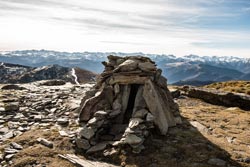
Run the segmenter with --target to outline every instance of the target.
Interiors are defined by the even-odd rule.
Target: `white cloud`
[[[198,24],[204,24],[200,21],[205,18],[207,19],[228,18],[236,17],[240,13],[222,10],[217,6],[226,2],[222,0],[218,1],[196,0],[187,1],[175,0],[157,0],[153,1],[147,0],[138,1],[128,0],[105,0],[101,1],[95,0],[90,1],[68,0],[63,1],[55,0],[43,0],[39,1],[27,0],[20,1],[16,0],[10,0],[8,1],[0,0],[0,27],[1,25],[0,38],[1,50],[26,49],[50,49],[70,51],[114,51],[135,52],[170,53],[180,55],[188,54],[215,55],[230,55],[250,56],[248,54],[250,49],[226,48],[221,49],[194,45],[194,43],[211,43],[215,40],[222,44],[231,41],[240,42],[244,41],[249,42],[249,31],[243,32],[235,30],[218,30],[200,28]]]

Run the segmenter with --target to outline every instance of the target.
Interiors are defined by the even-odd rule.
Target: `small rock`
[[[103,155],[106,156],[113,156],[118,154],[119,152],[117,149],[113,148],[109,149],[108,149],[103,152]]]
[[[18,122],[13,122],[9,121],[8,123],[8,127],[11,129],[17,129],[19,127],[20,123]]]
[[[226,165],[226,161],[216,158],[212,158],[208,160],[208,164],[220,166],[225,166]]]
[[[235,141],[235,137],[226,137],[226,138],[228,142],[229,143],[233,143]]]
[[[64,137],[68,137],[69,135],[69,134],[62,130],[58,132],[60,133],[59,134]]]
[[[4,153],[7,154],[15,154],[19,152],[20,151],[16,149],[6,148],[5,149]]]
[[[180,90],[173,90],[175,91],[171,91],[171,94],[173,98],[177,98],[180,97],[181,94]]]
[[[88,141],[89,140],[77,138],[75,141],[76,141],[76,145],[78,148],[86,150],[90,148],[90,145]]]
[[[90,139],[95,135],[95,132],[93,128],[89,127],[86,127],[86,126],[82,128],[79,134],[81,134],[79,135],[89,140]]]
[[[5,134],[10,130],[6,127],[2,128],[0,128],[0,134]]]
[[[61,125],[65,126],[69,124],[69,120],[66,118],[59,118],[58,120],[57,118],[57,122],[60,126]]]
[[[148,113],[146,117],[146,121],[149,122],[153,122],[154,120],[154,116],[150,113]]]
[[[250,157],[248,157],[244,159],[245,164],[246,163],[250,163]]]
[[[35,115],[34,118],[35,121],[41,121],[42,119],[42,115]]]
[[[10,144],[13,148],[18,150],[22,150],[24,148],[22,146],[14,142],[11,142]]]
[[[207,127],[196,121],[191,121],[190,124],[198,129],[200,132],[205,133],[209,133],[209,129]]]
[[[14,137],[14,135],[13,131],[9,131],[9,132],[4,135],[3,135],[2,139],[4,140],[9,139]]]
[[[4,107],[0,107],[0,113],[3,112],[5,112],[5,108]]]
[[[57,109],[58,108],[54,108],[50,109],[50,112],[54,113]]]
[[[16,155],[14,154],[9,154],[4,157],[7,161],[8,161],[14,157]]]
[[[3,90],[25,90],[26,88],[18,86],[20,85],[9,84],[10,85],[6,85],[1,88]]]
[[[87,149],[87,153],[90,153],[88,154],[92,153],[104,150],[106,147],[108,143],[107,142],[103,142],[101,143],[100,143],[92,147],[88,150]]]
[[[43,138],[38,138],[37,141],[43,145],[50,148],[53,148],[53,143]]]

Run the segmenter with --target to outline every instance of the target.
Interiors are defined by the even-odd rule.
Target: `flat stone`
[[[119,110],[115,110],[111,112],[110,111],[109,116],[112,118],[117,116],[123,111]]]
[[[15,154],[19,152],[20,151],[16,149],[6,148],[5,147],[4,153],[7,154]]]
[[[35,121],[41,121],[43,116],[41,115],[35,115],[34,118]]]
[[[57,118],[57,123],[60,125],[64,125],[64,126],[69,124],[69,119],[65,118],[59,118],[58,120]]]
[[[16,143],[16,142],[12,142],[10,143],[11,147],[13,147],[14,149],[21,150],[24,148],[19,144]]]
[[[9,154],[4,157],[7,161],[8,161],[12,159],[15,155],[16,154]]]
[[[54,108],[50,109],[50,112],[54,113],[57,109],[58,108]]]
[[[190,124],[198,129],[200,132],[205,133],[209,133],[209,129],[207,127],[196,121],[190,121]]]
[[[38,138],[37,141],[43,145],[50,148],[53,148],[53,143],[52,142],[47,140],[47,139],[42,138]]]
[[[132,117],[137,118],[143,118],[147,115],[148,111],[149,110],[144,109],[140,109],[142,110],[135,111],[132,116]]]
[[[118,83],[119,84],[144,84],[147,79],[148,81],[148,77],[141,77],[137,75],[135,76],[129,76],[119,75],[115,75],[117,76],[113,76],[109,82],[109,84],[113,85],[114,84]]]
[[[5,112],[6,111],[4,107],[0,107],[0,113],[3,112]]]
[[[1,128],[0,129],[0,134],[6,134],[9,130],[9,128],[5,127]]]
[[[216,158],[212,158],[208,160],[208,164],[219,166],[226,166],[226,161]]]
[[[235,137],[226,137],[226,138],[228,142],[229,143],[233,143],[235,141]]]
[[[20,123],[19,122],[15,122],[9,121],[8,123],[8,127],[11,129],[17,129],[20,125]]]
[[[140,69],[147,72],[148,71],[156,71],[156,67],[155,64],[154,64],[150,62],[141,62],[143,63],[139,63],[138,66]]]
[[[95,135],[95,130],[93,128],[89,127],[86,127],[86,126],[82,128],[79,134],[81,134],[79,135],[89,140],[90,139]]]
[[[18,111],[19,109],[19,103],[17,102],[9,102],[11,103],[7,103],[4,105],[5,111]]]
[[[100,119],[102,120],[98,119],[96,118],[98,117],[93,117],[93,118],[89,120],[87,125],[91,126],[92,127],[98,128],[101,127],[104,122],[104,120]]]
[[[87,150],[87,152],[88,154],[98,152],[104,150],[107,146],[108,143],[106,142],[101,142],[103,143],[99,143],[96,145]]]
[[[25,116],[21,113],[17,113],[13,119],[18,120],[19,120]]]
[[[143,141],[143,139],[133,134],[129,134],[124,138],[124,142],[131,145],[141,144]]]
[[[5,135],[4,134],[2,138],[5,139],[3,140],[9,139],[14,137],[14,135],[13,131],[11,131],[7,132]]]
[[[59,131],[60,136],[64,137],[68,137],[69,135],[69,134],[62,130]]]
[[[132,128],[138,127],[139,124],[143,122],[143,120],[139,118],[131,118],[129,122],[129,128],[134,129]]]
[[[86,150],[90,148],[91,146],[88,141],[89,140],[78,138],[74,141],[76,141],[76,145],[78,148]]]
[[[88,124],[91,125],[96,124],[98,121],[99,120],[95,117],[94,117],[88,121]]]
[[[99,111],[95,112],[94,116],[99,118],[103,118],[108,115],[108,113],[104,111]]]
[[[117,149],[113,148],[109,149],[106,149],[103,153],[103,154],[105,157],[109,156],[113,156],[118,154],[119,152]]]
[[[118,66],[114,71],[115,72],[121,71],[124,72],[128,71],[132,71],[136,69],[138,65],[138,61],[137,60],[133,60],[129,59],[125,61]]]
[[[4,157],[3,154],[0,153],[0,163],[2,161]]]
[[[151,112],[154,117],[154,122],[155,124],[159,129],[162,135],[166,135],[167,132],[169,127],[177,126],[175,121],[174,118],[172,111],[172,107],[169,105],[175,104],[172,99],[172,97],[169,92],[169,94],[168,94],[160,88],[154,83],[150,80],[147,80],[147,82],[145,84],[143,92],[143,96],[148,107],[150,112]]]
[[[4,86],[0,89],[5,90],[24,90],[27,89],[18,85],[13,84],[9,84]]]

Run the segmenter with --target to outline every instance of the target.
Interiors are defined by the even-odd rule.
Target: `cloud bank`
[[[112,51],[135,52],[162,53],[179,55],[179,56],[187,54],[212,55],[235,56],[250,57],[250,11],[250,0],[192,0],[188,1],[180,0],[141,0],[137,2],[130,0],[105,0],[101,1],[95,0],[90,1],[68,0],[61,1],[57,0],[42,0],[38,1],[30,0],[0,0],[0,50],[33,49],[49,49],[69,51]]]

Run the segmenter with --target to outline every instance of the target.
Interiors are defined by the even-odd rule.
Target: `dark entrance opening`
[[[130,119],[132,116],[134,106],[136,95],[138,91],[140,85],[138,84],[132,84],[131,87],[129,98],[127,107],[126,111],[124,115],[123,124],[128,124]]]

